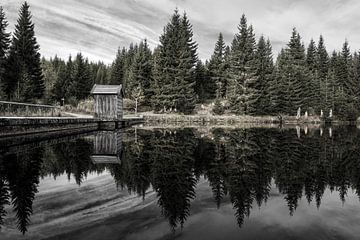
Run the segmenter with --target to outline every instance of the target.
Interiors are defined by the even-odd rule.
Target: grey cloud
[[[223,33],[226,43],[230,45],[238,26],[241,15],[245,13],[250,24],[254,26],[256,36],[258,37],[262,34],[271,40],[275,54],[286,45],[293,27],[297,27],[306,46],[312,37],[316,41],[321,33],[324,37],[328,51],[335,49],[340,49],[345,39],[348,39],[352,50],[360,48],[360,37],[357,30],[360,26],[360,17],[358,13],[360,2],[355,0],[259,0],[248,1],[242,0],[198,0],[194,1],[186,0],[106,0],[99,1],[90,0],[28,0],[31,8],[36,26],[36,32],[41,48],[41,53],[48,58],[56,54],[62,57],[81,51],[92,60],[101,60],[110,63],[114,57],[119,46],[127,46],[132,42],[137,42],[143,38],[147,38],[151,47],[155,47],[158,43],[158,38],[176,6],[181,12],[186,11],[193,25],[194,37],[199,46],[199,58],[204,59],[209,58],[212,52],[219,32]],[[3,4],[9,23],[9,30],[13,30],[22,0],[3,0]]]

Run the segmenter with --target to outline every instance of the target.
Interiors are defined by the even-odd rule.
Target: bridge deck
[[[143,122],[143,117],[133,116],[127,116],[122,120],[112,120],[106,119],[88,118],[66,117],[0,117],[0,137],[7,137],[17,135],[56,131],[63,131],[71,129],[81,129],[90,128],[98,130],[104,130],[102,129],[110,130],[124,127]]]

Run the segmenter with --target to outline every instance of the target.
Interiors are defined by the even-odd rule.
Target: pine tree
[[[272,79],[274,69],[272,55],[272,50],[270,40],[265,41],[265,37],[261,36],[258,42],[256,49],[254,61],[255,66],[255,72],[256,80],[252,86],[256,91],[257,94],[251,97],[252,104],[250,105],[251,109],[250,113],[257,115],[264,115],[270,113],[270,94],[269,90]]]
[[[253,95],[257,94],[255,89],[253,87],[253,83],[256,81],[254,63],[254,51],[256,42],[253,32],[252,26],[247,27],[247,18],[243,14],[238,27],[240,33],[236,34],[233,40],[231,49],[230,66],[230,82],[228,88],[228,94],[230,105],[231,110],[237,113],[248,113],[252,111],[251,107]]]
[[[345,41],[340,55],[339,62],[338,74],[339,82],[340,86],[345,93],[349,95],[353,95],[354,94],[353,89],[354,84],[352,80],[349,75],[350,73],[350,65],[352,58],[350,51],[350,48],[347,41]]]
[[[192,26],[186,14],[185,11],[182,17],[182,21],[183,39],[186,43],[185,46],[184,44],[185,50],[190,58],[189,65],[189,66],[194,67],[198,59],[197,52],[198,45],[197,44],[194,40],[193,42],[193,33]]]
[[[225,56],[226,46],[223,37],[222,33],[220,33],[217,42],[216,42],[214,51],[209,62],[209,67],[210,79],[208,80],[211,80],[210,84],[216,86],[217,88],[217,93],[218,97],[224,98],[226,96],[227,82],[225,67]],[[213,93],[213,96],[215,96],[215,93]]]
[[[308,102],[308,106],[311,106],[314,110],[314,108],[319,112],[321,108],[320,105],[320,86],[319,71],[317,61],[317,52],[316,45],[313,39],[311,39],[308,48],[307,47],[306,62],[307,69],[311,74],[311,78],[308,80],[310,81],[306,89],[309,100]]]
[[[76,57],[74,62],[73,75],[72,81],[70,84],[70,90],[68,94],[72,97],[74,97],[78,100],[80,100],[84,99],[89,96],[91,88],[93,85],[93,83],[90,77],[89,69],[88,67],[87,60],[84,59],[81,53],[78,53]],[[70,71],[71,69],[67,70]]]
[[[203,102],[208,99],[213,99],[215,95],[216,87],[214,83],[208,73],[208,69],[206,67],[201,61],[202,60],[198,60],[195,69],[194,74],[195,82],[195,93],[197,94],[199,102]]]
[[[269,88],[268,87],[269,95],[269,110],[272,115],[284,113],[287,106],[283,105],[287,102],[285,96],[286,98],[286,86],[284,82],[283,81],[285,78],[284,74],[285,74],[283,67],[285,63],[286,59],[286,54],[284,49],[281,49],[281,50],[277,58],[276,65],[274,72],[272,81],[270,81]]]
[[[317,51],[314,40],[312,39],[311,38],[309,45],[307,49],[306,60],[307,65],[310,71],[315,71],[317,69],[316,56]]]
[[[4,86],[5,80],[5,73],[6,67],[7,53],[9,48],[10,40],[10,34],[6,32],[6,28],[8,25],[7,20],[6,22],[5,14],[2,7],[0,5],[0,99],[4,99],[6,97],[5,94],[5,84]]]
[[[56,83],[58,80],[58,74],[51,58],[49,62],[47,59],[46,61],[44,57],[41,62],[41,65],[43,73],[43,77],[45,85],[44,99],[47,103],[51,102],[51,99],[53,99],[52,93]]]
[[[95,83],[100,84],[106,84],[110,83],[108,81],[108,72],[107,68],[104,64],[100,64],[98,68],[97,69],[95,81]]]
[[[327,51],[325,47],[324,40],[322,35],[320,35],[320,36],[317,48],[317,57],[316,61],[317,71],[317,75],[320,87],[320,91],[317,95],[321,98],[320,99],[319,105],[321,110],[328,110],[327,108],[329,105],[329,95],[331,90],[329,87],[328,75],[329,67],[329,57]]]
[[[110,84],[112,85],[116,85],[123,84],[124,74],[125,70],[124,69],[124,64],[126,51],[124,47],[121,51],[119,47],[114,63],[113,61],[112,67],[110,79]]]
[[[30,84],[31,91],[29,96],[18,96],[19,99],[34,100],[43,97],[45,88],[44,83],[41,66],[40,59],[39,46],[35,37],[34,26],[31,19],[32,17],[27,2],[24,2],[19,11],[19,17],[15,26],[15,29],[12,40],[9,55],[9,60],[7,65],[6,88],[8,96],[13,96],[15,91],[20,89],[29,88],[20,85],[26,84]],[[29,79],[29,83],[21,82],[25,78],[19,74],[24,72]]]
[[[68,83],[70,79],[68,78],[67,73],[67,69],[65,63],[60,65],[59,66],[57,73],[57,80],[54,85],[54,87],[52,91],[52,98],[57,102],[61,102],[62,98],[65,98],[68,88]],[[70,60],[71,62],[71,57]]]
[[[131,43],[128,50],[125,50],[124,57],[124,74],[122,84],[122,88],[123,86],[125,96],[127,96],[128,95],[127,90],[128,89],[127,85],[131,83],[129,83],[130,75],[130,70],[133,63],[134,58],[138,50],[138,45],[136,44]]]
[[[140,88],[143,94],[144,102],[145,106],[150,104],[150,100],[152,93],[150,87],[151,80],[152,74],[152,54],[149,48],[146,39],[139,44],[138,50],[134,57],[132,64],[130,68],[127,88],[130,93],[135,89]]]
[[[312,92],[310,91],[311,81],[311,75],[306,65],[305,56],[305,50],[303,45],[301,42],[301,38],[295,28],[294,28],[289,42],[286,49],[283,51],[278,59],[276,75],[277,87],[279,88],[277,91],[280,96],[278,96],[277,109],[278,113],[294,115],[299,107],[305,111],[309,110],[312,100]]]
[[[194,87],[195,83],[193,74],[196,54],[193,52],[197,45],[192,40],[192,31],[185,14],[182,18],[176,9],[170,21],[164,29],[164,33],[160,37],[159,55],[155,63],[154,70],[155,72],[154,77],[155,77],[154,81],[156,85],[158,94],[153,97],[153,103],[155,110],[168,109],[176,109],[184,113],[191,113],[195,107],[196,95],[195,97]]]

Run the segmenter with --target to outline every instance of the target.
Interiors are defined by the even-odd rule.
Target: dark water
[[[0,162],[0,239],[218,239],[360,239],[360,130],[349,127],[302,129],[293,127],[288,129],[270,128],[222,129],[160,129],[156,130],[130,129],[114,132],[100,132],[36,142],[31,141],[2,143]]]

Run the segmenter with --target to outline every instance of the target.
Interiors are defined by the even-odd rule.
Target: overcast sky
[[[80,51],[91,60],[101,60],[109,64],[114,58],[118,47],[126,47],[132,42],[138,42],[142,39],[147,38],[151,47],[155,46],[164,26],[177,6],[181,12],[186,11],[193,25],[194,37],[199,45],[199,55],[202,60],[209,58],[213,50],[219,32],[223,33],[228,45],[237,31],[237,26],[243,13],[247,16],[249,23],[253,24],[257,38],[262,34],[271,40],[275,54],[288,42],[293,27],[297,28],[301,35],[306,46],[312,37],[316,42],[321,33],[324,37],[328,51],[340,49],[345,39],[349,41],[352,52],[360,48],[360,17],[359,13],[360,1],[354,0],[228,0],[69,0],[28,0],[35,24],[35,30],[41,49],[41,54],[47,58],[56,55],[65,58],[70,54],[74,55]],[[13,30],[22,1],[16,0],[0,0],[6,13],[9,24],[9,31]]]

